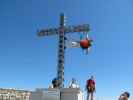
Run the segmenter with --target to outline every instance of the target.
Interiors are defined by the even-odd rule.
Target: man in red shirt
[[[93,100],[93,93],[96,91],[95,86],[95,81],[93,76],[90,76],[92,77],[88,80],[87,81],[86,85],[87,93],[87,100],[89,100],[89,96],[90,98],[90,100]],[[91,98],[90,96],[91,94]]]

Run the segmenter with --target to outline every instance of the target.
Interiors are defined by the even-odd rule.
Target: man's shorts
[[[87,92],[90,93],[94,92],[95,90],[95,88],[93,87],[88,87]]]

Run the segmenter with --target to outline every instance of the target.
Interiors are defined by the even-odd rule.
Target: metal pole
[[[59,39],[58,54],[58,66],[57,73],[58,83],[59,81],[58,86],[59,88],[63,88],[64,86],[64,60],[65,46],[65,40],[64,25],[64,15],[63,12],[60,16],[60,24],[59,35]]]

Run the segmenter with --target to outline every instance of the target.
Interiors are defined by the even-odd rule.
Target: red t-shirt
[[[91,85],[95,86],[95,81],[91,79],[87,80],[87,86],[91,86]]]

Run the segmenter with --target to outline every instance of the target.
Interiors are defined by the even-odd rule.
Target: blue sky
[[[65,68],[65,86],[67,86],[72,77],[76,78],[82,89],[84,90],[86,80],[88,79],[90,75],[94,75],[97,83],[97,91],[96,96],[109,97],[115,98],[123,91],[128,90],[132,95],[133,91],[132,85],[133,83],[132,75],[133,77],[133,51],[133,38],[132,40],[133,34],[133,12],[133,0],[20,0],[0,0],[0,66],[1,70],[0,77],[0,87],[7,88],[11,87],[18,88],[33,89],[37,87],[48,87],[51,81],[56,75],[57,63],[57,51],[58,37],[56,36],[47,37],[43,38],[37,37],[36,33],[37,29],[55,27],[59,27],[59,13],[64,12],[67,17],[67,25],[77,25],[85,23],[90,24],[91,29],[90,34],[94,41],[92,49],[89,55],[84,55],[81,49],[66,49]]]

